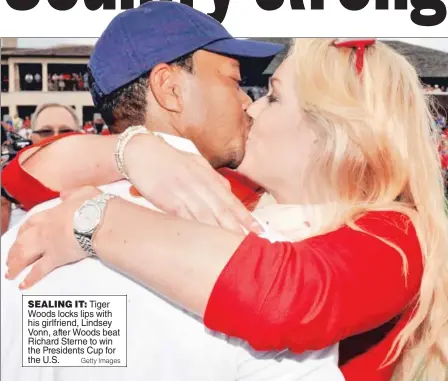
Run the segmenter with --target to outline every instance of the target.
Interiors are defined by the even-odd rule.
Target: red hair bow
[[[362,72],[364,64],[364,59],[365,51],[366,47],[373,45],[376,41],[376,39],[358,39],[352,38],[354,39],[338,39],[333,42],[336,47],[344,47],[349,48],[356,49],[356,68],[359,75]]]

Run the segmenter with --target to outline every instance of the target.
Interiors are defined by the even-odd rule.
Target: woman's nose
[[[261,108],[261,104],[260,99],[253,102],[251,103],[247,109],[246,112],[252,119],[256,119],[259,114],[260,114]]]

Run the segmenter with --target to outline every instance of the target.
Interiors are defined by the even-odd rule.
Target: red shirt
[[[347,381],[390,381],[394,365],[379,369],[399,332],[409,320],[413,300],[419,290],[423,270],[422,255],[416,233],[408,218],[397,212],[371,212],[358,220],[358,225],[370,233],[389,240],[403,250],[408,261],[409,271],[406,287],[402,273],[403,263],[401,256],[397,251],[374,236],[343,227],[336,231],[295,243],[284,242],[272,243],[253,234],[248,236],[234,254],[216,282],[208,303],[203,322],[208,328],[246,340],[257,350],[288,349],[296,352],[321,349],[340,341],[340,367]]]
[[[410,318],[411,301],[418,292],[422,273],[422,256],[415,230],[406,217],[394,212],[375,212],[365,216],[358,221],[359,225],[369,232],[391,241],[403,250],[408,261],[409,273],[406,287],[402,277],[402,257],[392,248],[373,236],[344,227],[334,232],[295,243],[281,242],[273,244],[252,234],[246,237],[219,277],[211,294],[203,321],[209,328],[247,340],[255,349],[268,350],[289,348],[297,352],[322,348],[340,341],[340,365],[347,381],[390,381],[394,365],[379,369],[398,334]],[[3,170],[3,187],[28,209],[40,203],[59,196],[24,171],[18,162],[19,156]],[[257,186],[234,171],[226,169],[220,171],[231,183],[233,192],[249,207],[255,206],[262,192]],[[37,145],[47,144],[66,136],[58,136],[47,140]]]

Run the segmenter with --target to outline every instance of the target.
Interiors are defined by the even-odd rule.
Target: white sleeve
[[[239,344],[236,364],[237,374],[236,381],[323,381],[344,381],[344,378],[338,366],[338,344],[319,351],[311,351],[300,354],[294,354],[287,350],[280,352],[258,352],[254,350],[246,343]],[[234,345],[237,339],[229,339]]]

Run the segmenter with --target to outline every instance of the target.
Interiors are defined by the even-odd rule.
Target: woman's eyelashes
[[[278,102],[278,97],[273,94],[269,94],[268,93],[267,98],[269,104],[276,102]]]

